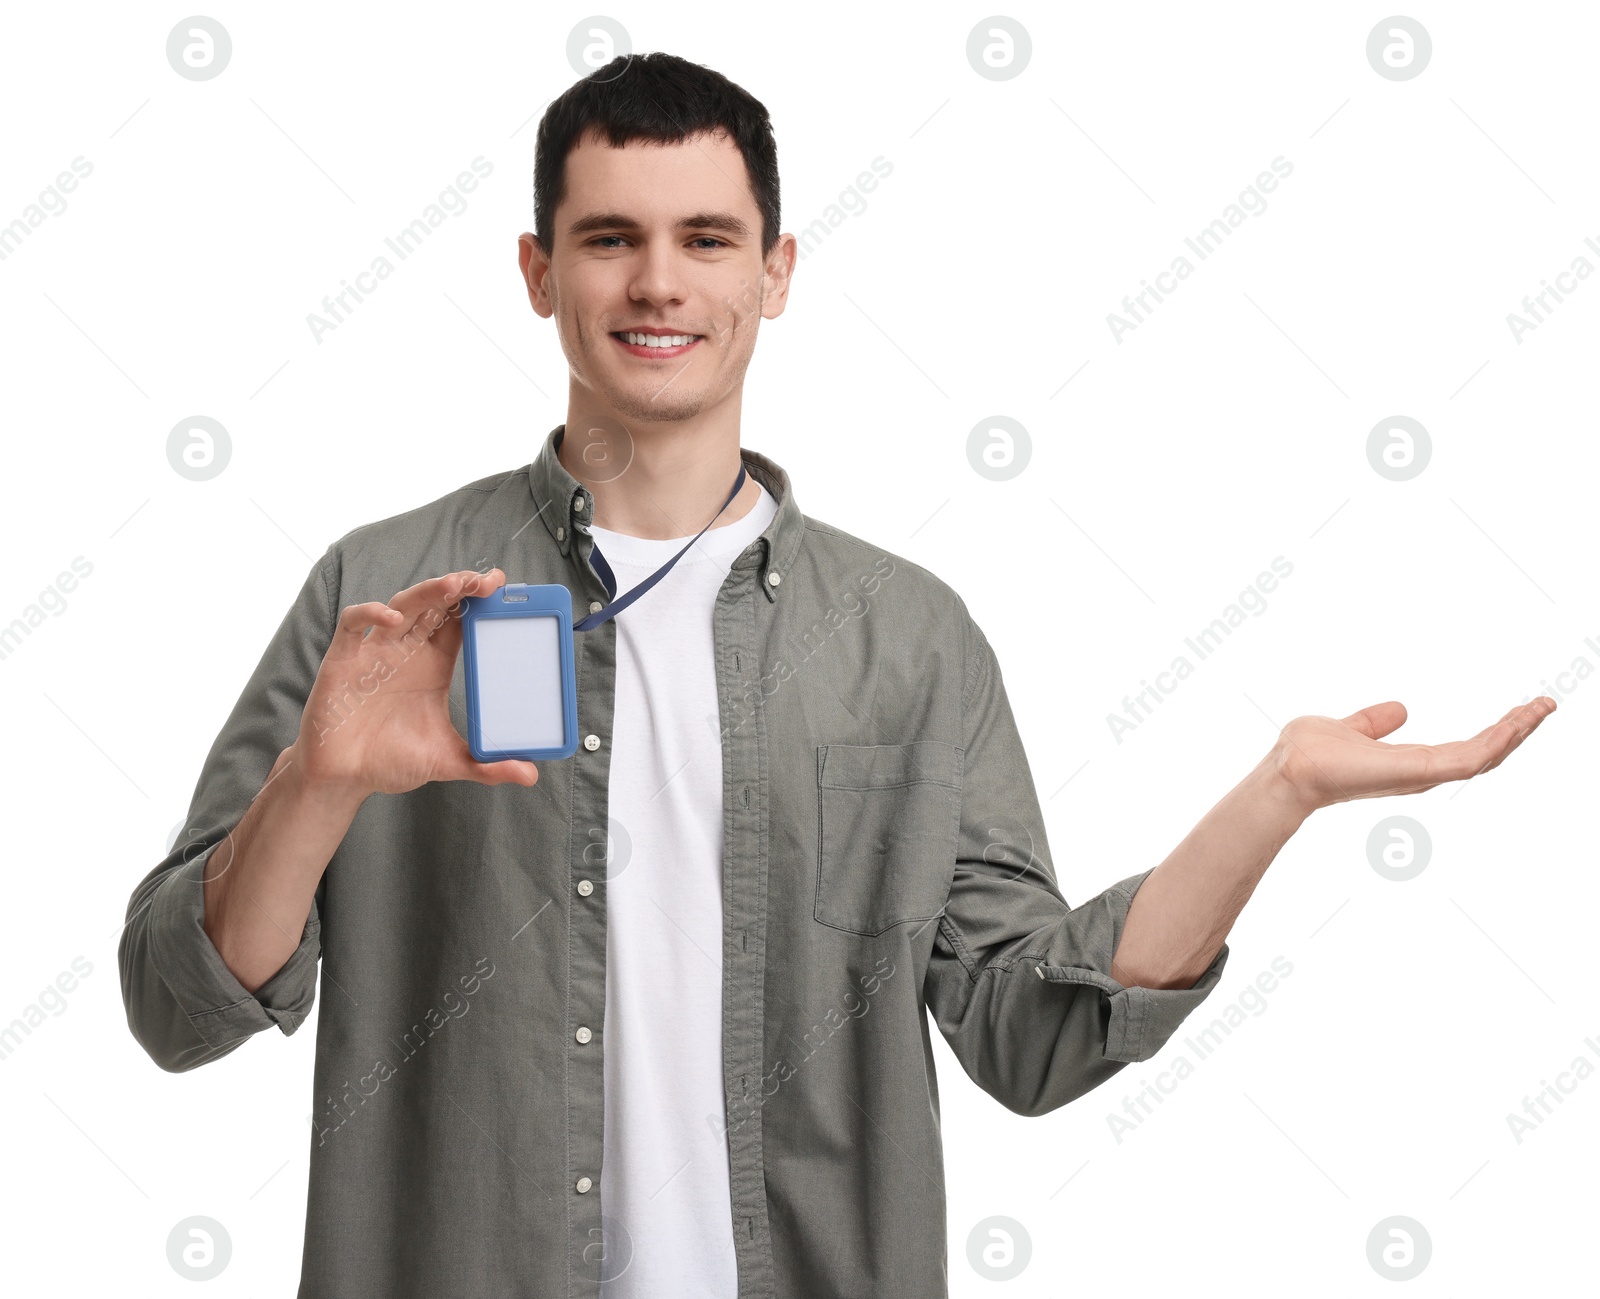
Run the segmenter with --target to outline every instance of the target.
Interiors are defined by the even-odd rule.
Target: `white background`
[[[795,11],[613,7],[639,50],[665,49],[719,69],[767,104],[778,134],[786,232],[818,219],[880,155],[893,173],[800,264],[786,314],[765,324],[745,392],[744,442],[787,467],[804,510],[930,568],[959,590],[996,647],[1033,765],[1063,892],[1074,903],[1163,858],[1299,713],[1343,714],[1392,697],[1411,711],[1396,741],[1457,740],[1544,691],[1562,706],[1504,766],[1469,784],[1319,811],[1283,851],[1234,928],[1225,980],[1162,1054],[1045,1118],[1015,1117],[973,1087],[936,1034],[945,1121],[952,1295],[996,1293],[966,1259],[973,1226],[1004,1214],[1030,1234],[1032,1262],[1003,1293],[1035,1299],[1085,1293],[1393,1294],[1365,1252],[1374,1225],[1399,1213],[1426,1227],[1433,1259],[1403,1294],[1571,1293],[1594,1284],[1586,1255],[1600,1082],[1589,1078],[1518,1144],[1506,1119],[1600,1034],[1593,975],[1592,724],[1600,683],[1555,675],[1600,654],[1592,559],[1596,276],[1517,342],[1505,319],[1600,236],[1594,159],[1596,11],[1580,4],[1414,8],[1434,41],[1431,64],[1408,82],[1379,77],[1364,50],[1385,9],[1353,5],[1016,6],[1034,48],[1025,72],[1000,83],[975,74],[965,49],[982,7],[811,5]],[[93,172],[0,266],[5,462],[0,625],[20,615],[77,555],[94,571],[0,666],[10,850],[0,974],[0,1025],[82,956],[94,970],[0,1067],[7,1126],[4,1287],[9,1294],[192,1294],[165,1261],[167,1233],[191,1213],[223,1222],[235,1253],[210,1295],[292,1295],[304,1221],[313,1022],[183,1076],[161,1073],[126,1031],[115,954],[128,897],[184,816],[205,752],[316,556],[345,531],[526,463],[565,413],[566,369],[551,323],[532,314],[516,270],[516,235],[529,227],[536,115],[577,76],[565,52],[583,7],[322,6],[209,8],[233,36],[231,65],[206,83],[176,76],[164,47],[183,11],[144,4],[11,8],[0,48],[0,224],[20,215],[80,155]],[[320,343],[305,319],[480,155],[494,166],[469,203]],[[1120,343],[1105,319],[1279,156],[1294,170],[1221,248]],[[1118,744],[1106,720],[1280,554],[1294,570],[1227,642]],[[1106,1119],[1280,955],[1293,967],[1253,1015],[1120,1144]],[[168,467],[167,434],[193,414],[220,420],[234,444],[227,472],[197,484]],[[1429,429],[1433,459],[1413,480],[1387,481],[1367,463],[1368,431],[1398,413]],[[1026,471],[995,483],[968,464],[967,434],[992,414],[1021,420],[1033,442]],[[1368,863],[1368,831],[1402,811],[1432,836],[1428,868],[1398,884]]]

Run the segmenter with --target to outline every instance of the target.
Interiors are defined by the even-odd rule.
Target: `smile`
[[[620,331],[611,335],[625,350],[634,355],[651,359],[664,359],[681,355],[687,352],[702,340],[702,336],[690,334],[658,334],[628,331]]]

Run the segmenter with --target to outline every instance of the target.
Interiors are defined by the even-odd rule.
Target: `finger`
[[[1556,707],[1555,700],[1543,696],[1525,705],[1512,709],[1501,722],[1490,728],[1485,741],[1490,753],[1481,771],[1491,770],[1498,765],[1525,740]]]
[[[1473,740],[1495,748],[1508,741],[1518,742],[1533,730],[1555,707],[1554,701],[1544,697],[1512,708],[1499,720],[1479,733]]]
[[[491,763],[472,762],[470,766],[472,774],[467,777],[481,783],[494,785],[513,783],[531,787],[537,782],[538,774],[536,765],[530,761],[520,760],[504,760]]]
[[[1468,779],[1482,772],[1495,757],[1497,742],[1486,733],[1472,739],[1431,746],[1422,746],[1418,751],[1424,761],[1419,789],[1430,789],[1441,783]]]
[[[1521,744],[1555,707],[1555,702],[1546,696],[1530,703],[1513,708],[1501,719],[1471,739],[1433,747],[1429,751],[1429,776],[1435,782],[1468,779],[1493,769]]]
[[[1482,740],[1489,736],[1499,728],[1504,726],[1509,722],[1513,722],[1530,706],[1526,705],[1518,705],[1510,709],[1499,719],[1472,737],[1475,740]]]
[[[391,606],[412,614],[431,605],[447,604],[465,594],[484,594],[504,584],[504,574],[502,570],[494,568],[482,573],[472,570],[459,570],[424,580],[396,594],[389,602]]]
[[[502,570],[495,568],[480,573],[474,570],[468,570],[465,580],[456,594],[457,601],[470,597],[481,597],[491,594],[506,584],[506,576]],[[461,611],[453,607],[450,612],[457,614]]]
[[[456,607],[463,595],[484,595],[505,584],[505,574],[496,568],[480,574],[474,570],[462,570],[423,581],[396,594],[388,603],[406,615],[405,629],[408,634],[423,621],[427,622],[426,631],[429,635],[453,613],[460,612]]]
[[[448,743],[447,751],[437,765],[431,779],[437,781],[468,780],[488,785],[515,784],[530,786],[537,782],[539,772],[532,761],[511,759],[488,762],[480,762],[475,759],[466,741],[455,731]]]
[[[340,614],[326,656],[337,661],[350,657],[357,653],[369,628],[378,628],[378,635],[394,631],[405,621],[405,615],[381,601],[372,601],[348,606]]]
[[[1404,723],[1407,718],[1406,708],[1397,701],[1386,701],[1363,709],[1341,720],[1342,724],[1349,726],[1369,738],[1376,739],[1391,733]]]

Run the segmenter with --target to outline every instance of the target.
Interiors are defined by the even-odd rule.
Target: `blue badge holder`
[[[540,760],[570,757],[577,748],[577,709],[573,633],[593,630],[610,620],[656,586],[738,495],[748,476],[742,460],[732,488],[716,515],[669,560],[623,595],[617,596],[615,577],[597,546],[591,549],[589,562],[606,587],[610,601],[574,624],[570,590],[559,584],[508,584],[484,597],[463,597],[463,643],[470,751],[480,763],[509,759]]]
[[[464,597],[462,619],[466,698],[470,752],[480,762],[516,759],[536,761],[569,757],[576,751],[578,729],[571,596],[565,585],[509,584],[485,596]]]

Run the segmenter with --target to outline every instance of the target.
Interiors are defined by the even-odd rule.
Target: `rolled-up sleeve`
[[[273,976],[252,993],[231,972],[204,929],[203,878],[213,851],[224,842],[259,793],[282,750],[295,741],[305,703],[331,639],[336,615],[331,573],[336,561],[332,546],[310,572],[214,742],[199,776],[183,831],[170,853],[145,876],[132,893],[118,950],[123,999],[132,1035],[160,1067],[173,1073],[189,1070],[231,1052],[250,1036],[274,1024],[286,1035],[294,1032],[313,1007],[320,954],[320,908],[314,898],[296,950]]]
[[[958,851],[950,892],[934,937],[924,994],[941,1033],[973,1081],[1015,1113],[1046,1114],[1100,1085],[1130,1062],[1151,1059],[1218,983],[1229,953],[1226,944],[1192,987],[1176,989],[1125,987],[1110,976],[1111,963],[1134,895],[1150,870],[1127,877],[1077,907],[1069,907],[1057,886],[1035,788],[993,650],[977,625],[967,618],[968,667],[963,700],[963,785]]]

